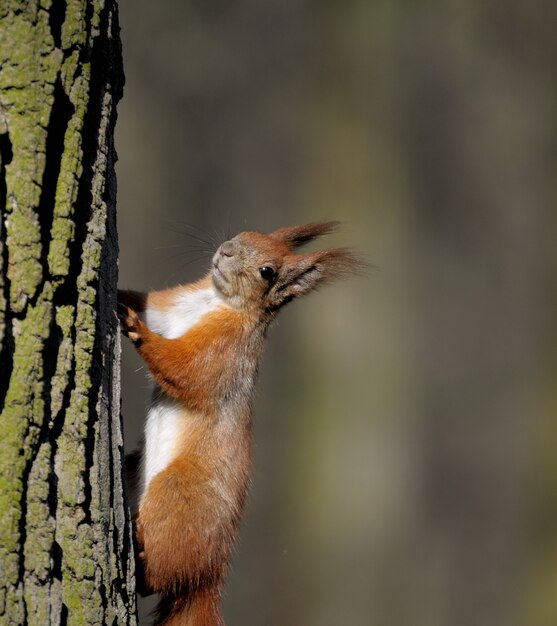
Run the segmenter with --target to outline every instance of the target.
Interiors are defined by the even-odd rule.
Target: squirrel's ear
[[[333,280],[362,272],[369,266],[365,261],[350,251],[344,248],[336,248],[306,255],[292,256],[289,264],[283,270],[283,274],[277,283],[273,294],[271,308],[276,310],[294,298],[307,294],[321,285]]]
[[[328,221],[326,222],[319,222],[290,227],[284,227],[277,230],[270,234],[271,237],[285,243],[291,249],[298,248],[320,236],[330,233],[338,227],[339,222],[335,221]]]

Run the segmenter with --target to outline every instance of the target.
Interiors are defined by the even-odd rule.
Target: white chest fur
[[[205,315],[218,308],[226,306],[216,291],[212,288],[194,290],[178,294],[171,306],[163,310],[151,307],[146,308],[145,320],[148,327],[155,332],[169,339],[180,337]]]
[[[189,422],[194,419],[179,402],[169,397],[161,391],[149,409],[145,426],[145,446],[143,452],[143,495],[151,480],[175,458],[179,443],[188,436]],[[183,292],[177,295],[169,307],[162,309],[148,307],[145,313],[145,322],[151,330],[169,339],[179,338],[207,314],[218,308],[227,306],[213,288],[207,288]]]
[[[178,402],[166,396],[160,396],[150,407],[147,416],[145,427],[145,446],[143,452],[143,488],[142,493],[144,493],[153,477],[165,468],[175,456],[178,438],[183,429],[185,417]]]

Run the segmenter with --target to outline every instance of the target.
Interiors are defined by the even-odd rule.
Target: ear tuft
[[[356,274],[361,274],[370,267],[366,260],[346,248],[334,248],[304,255],[290,255],[288,264],[283,269],[282,277],[277,283],[268,306],[268,311],[274,312],[295,298],[302,296],[332,281]]]
[[[328,221],[324,222],[318,222],[290,227],[284,227],[277,230],[270,234],[271,237],[285,243],[291,249],[296,249],[323,235],[333,232],[341,224],[337,221]]]
[[[370,269],[370,264],[361,256],[346,248],[335,248],[318,252],[313,255],[317,264],[322,267],[323,275],[322,283],[330,280],[341,279],[353,275],[358,275],[364,273]]]

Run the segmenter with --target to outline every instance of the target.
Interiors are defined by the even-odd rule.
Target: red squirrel
[[[295,249],[335,229],[336,221],[281,228],[269,234],[244,231],[220,246],[213,257],[210,273],[195,283],[145,294],[131,291],[119,291],[119,315],[123,330],[145,361],[156,385],[146,421],[136,524],[139,568],[144,579],[138,583],[147,591],[161,594],[157,622],[166,626],[223,626],[219,598],[235,542],[247,492],[251,459],[251,417],[257,373],[268,327],[283,305],[329,281],[359,271],[365,264],[348,249],[337,248],[296,255]]]

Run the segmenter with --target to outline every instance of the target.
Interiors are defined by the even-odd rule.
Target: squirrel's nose
[[[227,257],[231,257],[234,256],[234,246],[233,242],[229,241],[226,241],[220,246],[220,250],[222,255]]]

